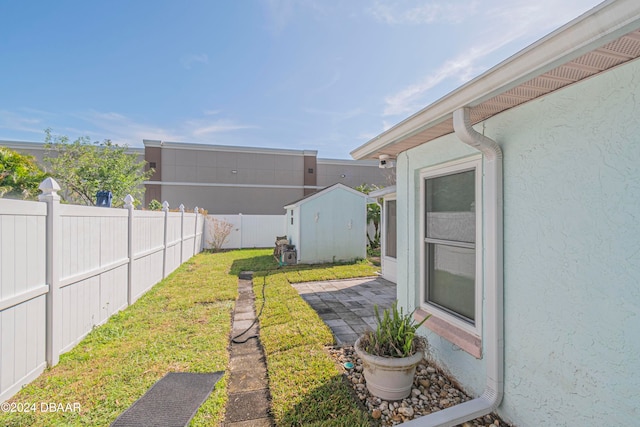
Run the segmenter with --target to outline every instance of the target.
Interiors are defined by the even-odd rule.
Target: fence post
[[[180,263],[181,265],[184,261],[184,218],[185,208],[183,204],[180,204],[179,209],[181,213],[181,232],[180,253]]]
[[[241,250],[243,247],[243,217],[242,213],[240,213],[238,214],[239,218],[239,229],[240,239],[239,245]]]
[[[133,243],[133,226],[134,204],[134,198],[129,193],[124,199],[125,204],[124,206],[128,211],[128,237],[127,235],[128,243],[128,272],[127,299],[127,306],[131,305],[133,302],[133,293],[132,289],[133,285],[133,266],[134,262]]]
[[[39,197],[39,201],[47,203],[46,232],[46,281],[49,287],[46,297],[46,345],[46,359],[48,366],[55,366],[59,361],[60,352],[62,347],[62,299],[60,287],[60,276],[61,230],[59,207],[60,203],[60,197],[57,193],[61,188],[53,178],[48,177],[38,186],[42,193]]]
[[[163,262],[163,277],[164,279],[167,275],[166,271],[167,267],[167,255],[168,233],[168,221],[169,207],[169,203],[165,200],[162,205],[162,210],[164,213],[164,239]]]
[[[194,256],[198,253],[200,252],[198,251],[197,250],[197,241],[198,237],[197,236],[198,228],[199,212],[199,208],[196,206],[194,210],[195,216],[195,220],[194,239],[194,250],[193,252]]]

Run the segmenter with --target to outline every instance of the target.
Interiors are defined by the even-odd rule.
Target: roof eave
[[[640,3],[635,0],[608,0],[553,32],[440,99],[409,117],[351,152],[351,156],[355,159],[375,158],[387,148],[407,138],[444,121],[451,117],[453,111],[466,106],[472,107],[509,90],[529,80],[610,42],[640,27]]]

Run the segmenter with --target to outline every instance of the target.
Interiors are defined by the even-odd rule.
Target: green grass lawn
[[[331,358],[323,347],[334,342],[331,333],[317,315],[298,295],[288,283],[367,276],[375,273],[375,267],[364,261],[346,265],[292,266],[278,268],[270,249],[262,250],[240,250],[213,254],[204,253],[194,257],[142,297],[132,306],[114,316],[105,324],[96,328],[75,348],[61,356],[59,365],[47,370],[8,402],[35,403],[46,402],[80,404],[81,410],[72,412],[44,412],[0,413],[0,426],[59,426],[78,425],[107,426],[141,396],[159,379],[170,371],[209,372],[227,369],[231,315],[237,294],[237,273],[246,270],[255,271],[254,282],[257,309],[262,303],[262,286],[265,279],[266,304],[260,321],[261,339],[266,354],[274,417],[279,426],[310,425],[369,425],[368,415],[360,410]],[[191,426],[217,426],[223,421],[226,396],[226,374],[218,383],[210,398],[202,405],[192,422]]]
[[[334,344],[332,333],[318,315],[298,294],[290,284],[303,282],[373,276],[378,268],[366,261],[344,264],[322,265],[302,265],[278,267],[271,255],[265,255],[239,260],[233,269],[237,274],[241,271],[254,271],[254,293],[256,297],[256,309],[259,310],[263,302],[262,295],[263,285],[266,301],[260,320],[260,337],[266,356],[273,415],[278,426],[369,426],[372,420],[366,412],[362,410],[353,396],[351,388],[343,382],[342,376],[325,347]]]

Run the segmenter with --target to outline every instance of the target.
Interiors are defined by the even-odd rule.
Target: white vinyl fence
[[[133,303],[145,292],[185,261],[202,250],[204,217],[196,213],[169,212],[166,202],[164,212],[137,211],[133,209],[133,199],[128,195],[124,210],[60,204],[57,192],[60,188],[53,179],[49,178],[41,184],[42,195],[39,202],[0,199],[0,402],[4,402],[41,373],[45,368],[58,363],[60,354],[70,350],[97,325],[104,323],[111,315]]]
[[[227,241],[222,247],[226,249],[251,248],[266,248],[275,246],[276,236],[286,235],[286,215],[248,215],[238,214],[236,215],[208,215],[206,221],[204,243],[206,248],[210,248],[211,244],[213,229],[212,225],[213,219],[225,221],[233,225],[233,227]]]
[[[232,224],[233,228],[226,242],[223,246],[224,249],[259,248],[267,248],[275,246],[276,236],[282,236],[287,234],[287,215],[248,215],[238,214],[236,215],[207,215],[205,223],[204,238],[204,247],[210,250],[213,237],[212,219],[221,220]],[[367,230],[368,236],[375,237],[375,228],[373,223],[369,223]]]

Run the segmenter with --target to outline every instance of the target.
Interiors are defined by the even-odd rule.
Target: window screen
[[[424,240],[426,301],[446,311],[471,323],[475,321],[475,297],[476,223],[475,210],[476,200],[475,170],[467,170],[461,172],[425,179],[424,192],[424,208],[425,233]]]

